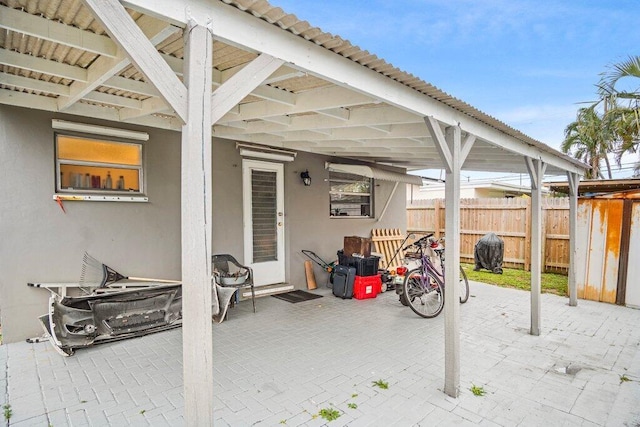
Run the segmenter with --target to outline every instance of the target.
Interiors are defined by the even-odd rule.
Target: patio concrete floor
[[[640,311],[608,304],[579,300],[579,307],[569,307],[567,298],[542,294],[542,334],[538,337],[529,335],[530,297],[527,292],[472,283],[470,301],[461,307],[461,392],[457,400],[444,395],[444,316],[424,320],[399,303],[393,291],[368,300],[342,300],[332,296],[327,288],[317,290],[324,298],[293,304],[269,297],[257,299],[257,314],[252,314],[249,301],[238,304],[224,323],[214,326],[215,426],[322,426],[407,426],[462,425],[513,426],[517,425],[640,426]],[[183,425],[183,408],[181,328],[140,338],[79,350],[73,357],[63,358],[48,343],[0,345],[0,403],[11,405],[10,426]],[[340,412],[339,419],[329,422],[316,414],[328,407]],[[484,388],[485,396],[475,396],[470,390],[472,384]],[[388,383],[388,390],[373,386],[378,379]]]

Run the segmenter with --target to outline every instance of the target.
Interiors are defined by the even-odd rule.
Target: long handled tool
[[[83,265],[80,280],[80,288],[87,292],[91,292],[95,288],[103,288],[113,283],[126,279],[137,281],[141,281],[165,283],[180,283],[180,281],[161,279],[149,278],[126,276],[118,272],[112,268],[100,262],[85,252],[83,259]]]
[[[301,252],[311,260],[324,269],[326,272],[331,273],[333,270],[335,266],[336,262],[334,262],[328,263],[321,258],[316,254],[313,252],[309,250],[301,250]]]
[[[400,252],[401,251],[405,251],[409,248],[407,247],[403,247],[406,242],[409,238],[412,238],[416,236],[412,233],[408,233],[398,247],[393,256],[387,263],[387,269],[390,264],[391,266],[393,262]]]
[[[300,251],[312,261],[321,267],[326,271],[329,275],[327,286],[329,286],[329,282],[333,284],[333,272],[336,262],[328,263],[321,258],[315,253],[309,250],[302,250]],[[305,271],[308,285],[309,289],[315,289],[316,287],[315,277],[313,274],[313,269],[310,261],[306,260],[305,263]],[[310,282],[312,287],[309,287]]]

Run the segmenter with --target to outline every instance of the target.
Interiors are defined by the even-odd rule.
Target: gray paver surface
[[[541,336],[529,336],[530,296],[525,292],[472,283],[470,301],[461,307],[461,391],[457,400],[444,394],[444,316],[424,320],[399,303],[393,291],[368,300],[343,300],[333,297],[327,288],[316,290],[325,298],[294,304],[268,297],[257,299],[257,314],[251,312],[250,302],[243,302],[231,310],[228,321],[214,325],[214,413],[216,426],[414,426],[478,425],[489,426],[541,425],[594,426],[640,426],[640,310],[580,300],[578,307],[569,307],[567,298],[543,294]],[[12,405],[11,426],[178,426],[184,424],[183,409],[181,329],[77,351],[73,357],[62,357],[47,343],[17,343],[0,346],[0,403]],[[316,415],[324,408],[335,408],[342,416],[330,423]],[[483,388],[486,394],[478,398],[470,390],[472,384]],[[372,385],[374,381],[383,380],[390,386],[385,390]]]

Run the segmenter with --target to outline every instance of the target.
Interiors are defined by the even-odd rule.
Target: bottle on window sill
[[[124,190],[125,186],[124,181],[124,177],[121,175],[118,180],[116,186],[117,190]]]
[[[108,170],[107,175],[105,182],[105,189],[112,189],[112,179],[110,174],[110,170],[109,172]]]

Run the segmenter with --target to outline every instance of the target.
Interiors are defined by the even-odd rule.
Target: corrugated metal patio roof
[[[0,0],[0,103],[99,118],[113,121],[179,130],[182,123],[158,95],[157,91],[132,64],[80,0]],[[334,81],[319,73],[286,63],[268,79],[214,125],[214,135],[229,139],[405,167],[409,169],[441,168],[442,164],[421,115]],[[482,124],[538,152],[552,155],[574,168],[584,168],[583,164],[562,154],[417,77],[395,67],[384,60],[338,36],[327,33],[263,0],[221,0],[229,5],[413,90]],[[130,7],[129,13],[177,75],[181,78],[183,55],[183,28]],[[526,172],[521,154],[488,139],[477,139],[464,169]],[[219,86],[261,53],[217,37],[214,29],[213,63],[214,85]],[[547,173],[562,173],[563,169],[552,166]],[[219,1],[210,1],[212,10]]]

